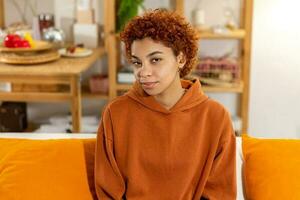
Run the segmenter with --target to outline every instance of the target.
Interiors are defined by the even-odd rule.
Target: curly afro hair
[[[181,78],[189,74],[192,69],[195,65],[197,61],[197,56],[199,35],[195,29],[187,22],[185,18],[178,14],[174,11],[168,11],[164,9],[156,9],[147,11],[141,16],[137,16],[128,22],[123,30],[120,35],[121,39],[125,44],[126,57],[129,61],[131,57],[131,46],[134,40],[140,40],[148,37],[156,41],[160,42],[173,50],[175,57],[181,52],[185,55],[186,59],[186,63],[184,67],[180,70],[180,76]]]

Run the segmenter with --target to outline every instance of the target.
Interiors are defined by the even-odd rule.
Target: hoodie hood
[[[203,93],[199,79],[196,79],[191,81],[189,80],[181,80],[182,89],[183,88],[188,89],[185,93],[173,107],[169,110],[167,109],[157,102],[154,96],[148,95],[143,89],[140,84],[136,81],[130,91],[125,94],[126,95],[135,101],[151,110],[167,114],[171,114],[169,113],[184,111],[192,108],[205,101],[205,100],[209,98]]]

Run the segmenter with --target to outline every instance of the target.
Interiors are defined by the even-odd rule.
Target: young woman
[[[235,150],[235,138],[229,114],[220,104],[209,98],[202,92],[199,80],[189,81],[181,79],[189,73],[196,61],[198,45],[198,37],[196,32],[184,18],[176,13],[163,10],[147,11],[143,16],[137,16],[128,23],[121,35],[121,39],[125,44],[127,58],[132,64],[136,81],[130,91],[109,103],[104,110],[98,132],[97,139],[95,167],[95,183],[98,199],[176,200],[207,199],[212,200],[231,200],[236,199]]]

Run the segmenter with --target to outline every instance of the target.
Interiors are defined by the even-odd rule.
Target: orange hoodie
[[[129,92],[109,103],[104,111],[99,128],[97,138],[95,168],[95,183],[97,195],[100,200],[104,199],[151,200],[197,200],[201,199],[218,200],[236,200],[235,144],[235,138],[229,114],[220,104],[209,98],[202,92],[199,80],[193,81],[182,81],[182,87],[188,89],[184,95],[169,111],[157,102],[154,97],[146,94],[137,82]]]

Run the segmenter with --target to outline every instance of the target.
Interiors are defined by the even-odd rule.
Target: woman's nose
[[[147,77],[152,75],[152,70],[150,66],[146,64],[143,64],[140,70],[140,76],[143,77]]]

